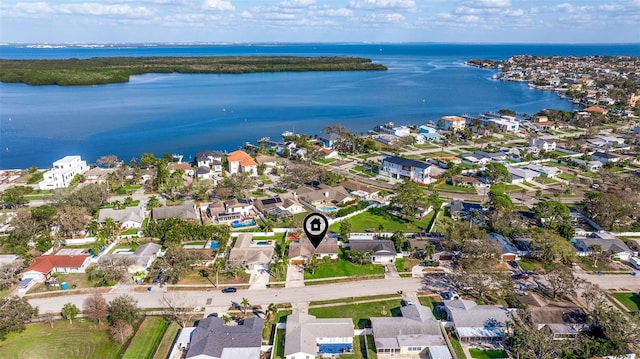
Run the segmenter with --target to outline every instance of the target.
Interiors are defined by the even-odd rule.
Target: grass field
[[[482,350],[475,348],[470,348],[469,351],[472,357],[472,358],[483,359],[491,359],[508,358],[508,357],[507,353],[503,350]]]
[[[388,317],[392,316],[392,312],[399,311],[400,305],[400,299],[395,299],[393,300],[388,300],[365,303],[360,303],[356,305],[351,304],[316,308],[310,308],[308,313],[319,318],[333,318],[337,317],[346,318],[352,318],[357,328],[364,328],[368,322],[368,319],[372,317]]]
[[[274,358],[284,358],[284,345],[285,333],[285,329],[277,329],[277,334],[276,341],[277,342],[273,343],[275,352],[274,354]]]
[[[396,299],[401,300],[401,294],[383,294],[381,295],[368,296],[360,297],[352,297],[337,299],[328,300],[320,301],[313,301],[308,304],[311,306],[315,306],[327,304],[341,304],[352,303],[362,301],[386,300],[391,299]]]
[[[438,191],[447,192],[463,193],[467,193],[476,194],[477,192],[475,188],[473,187],[461,186],[457,186],[444,183],[436,187]]]
[[[456,333],[452,333],[448,329],[448,333],[451,333],[450,339],[451,343],[452,346],[455,352],[456,357],[459,358],[466,358],[466,356],[464,350],[463,350],[461,345],[455,334]]]
[[[629,292],[621,292],[619,293],[613,293],[613,296],[626,307],[630,311],[636,311],[636,312],[640,311],[640,297],[637,293]]]
[[[399,218],[386,212],[386,209],[382,208],[372,208],[365,212],[353,217],[348,220],[351,224],[351,232],[380,231],[381,227],[384,232],[407,231],[415,231],[419,230],[419,227],[427,227],[431,221],[433,215],[433,211],[423,218],[419,220],[410,222],[406,222]],[[330,228],[331,231],[335,233],[339,232],[340,223],[335,223]]]
[[[153,357],[155,359],[166,359],[170,352],[174,340],[177,334],[181,327],[175,322],[171,322],[165,331],[161,339],[157,349]]]
[[[141,359],[152,358],[162,338],[169,323],[165,318],[159,317],[146,317],[140,326],[124,354],[122,358],[129,359]]]
[[[410,272],[414,266],[420,263],[420,260],[416,259],[406,258],[397,258],[395,263],[396,269],[400,272]]]
[[[111,340],[108,331],[109,327],[105,325],[98,327],[95,323],[77,319],[71,325],[66,321],[56,321],[52,329],[48,323],[29,324],[24,332],[8,334],[6,341],[0,342],[0,358],[27,359],[36,358],[40,359],[103,358],[117,358],[122,348],[121,345]]]
[[[344,259],[341,259],[334,263],[332,262],[319,265],[313,274],[305,271],[304,275],[304,279],[316,279],[360,275],[383,274],[383,267],[380,265],[369,264],[357,265],[350,262]],[[344,258],[341,254],[340,258]]]

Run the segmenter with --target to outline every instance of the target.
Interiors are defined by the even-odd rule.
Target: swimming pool
[[[236,220],[231,223],[231,227],[234,228],[239,228],[248,227],[256,225],[256,223],[254,219],[250,219],[242,221]]]
[[[338,209],[336,206],[323,205],[321,205],[317,207],[319,210],[326,212],[330,212],[335,211]]]

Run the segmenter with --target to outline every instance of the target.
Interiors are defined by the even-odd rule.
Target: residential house
[[[539,165],[537,164],[531,163],[524,167],[525,169],[533,171],[539,173],[542,177],[551,178],[557,177],[558,175],[562,173],[562,172],[559,168],[555,167]]]
[[[586,237],[579,237],[575,238],[574,246],[577,251],[579,256],[587,256],[592,254],[592,246],[599,245],[603,253],[610,253],[613,258],[617,258],[623,261],[629,261],[636,253],[632,250],[621,240],[614,235],[608,232],[601,231],[592,233]]]
[[[430,308],[417,304],[400,307],[401,317],[370,317],[376,351],[379,357],[388,355],[418,358],[447,359],[452,358],[441,330],[440,325],[431,312]]]
[[[394,262],[396,258],[396,252],[394,244],[391,240],[362,239],[355,239],[349,238],[349,250],[371,253],[371,261],[374,263],[387,263]]]
[[[250,233],[241,233],[236,239],[234,246],[230,251],[228,261],[237,267],[245,267],[251,270],[267,270],[274,254],[274,246],[270,243],[258,245],[253,243],[252,239],[253,235]]]
[[[534,147],[540,149],[538,150],[547,151],[552,151],[556,149],[557,145],[555,141],[550,141],[545,139],[537,138],[531,138],[529,143],[530,147]]]
[[[252,214],[254,207],[250,200],[246,199],[232,199],[224,202],[225,212],[232,214],[239,214],[246,217],[250,216]]]
[[[481,181],[478,177],[459,175],[451,177],[451,184],[457,186],[475,187],[477,188],[486,187],[487,185]]]
[[[359,198],[363,200],[370,200],[378,198],[379,189],[361,184],[357,182],[353,181],[347,181],[340,184],[354,197]]]
[[[312,149],[319,152],[321,157],[321,158],[328,159],[336,159],[340,157],[339,152],[336,150],[328,148],[325,148],[315,145],[310,147],[312,148]]]
[[[40,281],[46,279],[50,274],[57,273],[84,273],[90,262],[91,256],[84,254],[78,255],[45,255],[35,258],[32,264],[23,270],[21,276],[22,280],[30,278],[36,281]]]
[[[252,359],[261,359],[262,332],[264,325],[264,319],[257,317],[246,318],[243,322],[236,325],[226,325],[222,318],[210,316],[199,321],[196,329],[192,333],[190,342],[185,358],[204,359],[229,359],[233,358]]]
[[[452,322],[454,328],[457,336],[461,342],[467,343],[476,342],[501,342],[504,336],[504,329],[509,316],[507,309],[501,306],[491,305],[479,305],[470,300],[460,299],[444,302],[443,310],[448,320]]]
[[[458,157],[454,156],[436,156],[438,157],[433,157],[428,159],[429,162],[434,163],[440,167],[443,168],[449,168],[450,165],[456,164],[460,164],[462,163],[462,159]]]
[[[455,132],[464,130],[466,123],[465,118],[457,116],[443,116],[437,123],[439,129]]]
[[[593,160],[598,161],[604,164],[611,163],[616,163],[620,161],[620,157],[616,155],[611,153],[601,152],[597,151],[592,154],[592,156]]]
[[[500,253],[501,259],[504,262],[519,260],[519,252],[515,245],[503,236],[497,233],[489,233],[488,236],[490,242],[498,251]]]
[[[431,165],[425,162],[393,156],[388,156],[382,160],[382,167],[379,172],[380,175],[396,179],[407,179],[422,184],[429,184],[436,181],[430,177],[431,169]]]
[[[533,171],[525,168],[521,168],[512,166],[506,166],[507,169],[511,176],[510,184],[521,183],[527,181],[531,181],[535,178],[540,176],[541,174],[538,172]]]
[[[290,263],[294,265],[303,265],[314,256],[319,259],[328,258],[332,260],[338,260],[338,245],[336,237],[325,236],[325,238],[319,243],[317,249],[306,236],[290,243],[288,250],[288,255],[290,259]]]
[[[349,353],[353,352],[353,346],[354,326],[351,318],[325,318],[319,319],[312,315],[298,312],[287,316],[285,336],[284,353],[286,359],[305,359],[328,356],[333,356],[345,353]]]
[[[315,190],[316,189],[300,189],[295,193],[297,197],[305,201],[315,207],[326,203],[339,204],[348,204],[356,199],[350,195],[344,187],[340,186],[335,187],[326,187]]]
[[[242,220],[242,214],[238,213],[230,213],[226,212],[225,206],[224,202],[216,199],[215,201],[207,205],[203,212],[206,213],[206,219],[213,222],[217,224],[229,224],[237,220]]]
[[[153,262],[158,256],[162,250],[162,246],[158,244],[154,243],[147,243],[140,246],[136,249],[132,255],[136,258],[136,262],[128,269],[129,273],[136,273],[142,270],[147,271],[150,267]]]
[[[601,168],[603,167],[603,162],[597,161],[587,161],[579,159],[570,159],[574,162],[579,166],[586,168],[587,171],[596,171]]]
[[[107,183],[109,174],[116,172],[119,169],[115,168],[105,168],[95,167],[90,169],[84,173],[84,177],[87,183],[101,183],[99,184]]]
[[[536,326],[538,330],[543,330],[549,332],[552,336],[554,340],[575,339],[587,328],[587,316],[583,309],[576,304],[564,301],[551,301],[544,298],[540,295],[536,293],[530,293],[519,298],[520,303],[527,307],[531,322]]]
[[[449,211],[450,215],[454,220],[467,218],[472,215],[474,211],[476,211],[483,214],[484,210],[480,204],[464,202],[463,200],[455,199],[450,203],[449,207]]]
[[[191,164],[182,162],[178,163],[174,162],[167,164],[167,168],[168,170],[172,175],[175,171],[179,170],[183,170],[184,172],[184,176],[191,178],[195,176],[195,172]]]
[[[426,142],[440,142],[442,138],[442,136],[438,133],[436,129],[432,127],[424,125],[423,125],[419,127],[419,134],[421,134],[424,138]]]
[[[123,209],[104,208],[100,209],[97,222],[101,224],[105,223],[106,219],[110,218],[122,228],[130,229],[131,228],[141,228],[145,217],[145,212],[141,206],[137,206],[135,207],[127,207]]]
[[[280,161],[277,157],[260,154],[256,156],[256,161],[259,165],[263,165],[264,167],[264,174],[267,174],[275,172],[280,165],[279,163]]]
[[[211,172],[219,174],[222,172],[222,161],[223,153],[219,151],[205,150],[207,151],[201,151],[196,153],[195,162],[198,167],[205,167],[209,168]]]
[[[320,141],[322,142],[322,146],[325,148],[328,148],[333,149],[337,142],[341,140],[341,136],[335,133],[330,133],[320,137]]]
[[[584,111],[588,112],[590,114],[594,114],[607,115],[608,111],[605,109],[601,107],[596,106],[592,106],[584,109]]]
[[[173,206],[165,206],[152,209],[152,213],[151,217],[156,220],[162,220],[170,218],[177,218],[186,220],[191,221],[199,221],[200,217],[193,201],[186,201],[181,204]]]
[[[43,179],[39,184],[39,189],[44,190],[48,190],[60,188],[65,188],[69,186],[76,175],[83,174],[89,170],[86,161],[82,160],[80,155],[72,155],[70,156],[66,156],[54,162],[51,170],[44,172]]]
[[[480,119],[482,124],[486,126],[490,124],[496,125],[501,131],[506,132],[518,132],[519,128],[519,122],[515,121],[515,119],[511,117],[498,117],[486,115],[482,115]]]
[[[250,155],[245,152],[241,150],[236,151],[232,152],[227,156],[227,169],[230,174],[243,173],[247,173],[251,176],[257,176],[257,163]]]
[[[210,167],[206,166],[201,166],[196,169],[195,173],[195,177],[199,180],[210,180],[214,179],[215,174]]]
[[[410,246],[416,252],[424,251],[428,244],[435,246],[434,247],[434,251],[431,256],[424,259],[426,259],[437,262],[442,261],[449,261],[454,259],[459,254],[451,250],[443,235],[436,233],[430,233],[415,233],[408,238]]]

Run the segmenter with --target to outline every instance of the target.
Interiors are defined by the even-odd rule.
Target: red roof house
[[[47,276],[53,273],[84,273],[86,268],[90,263],[90,255],[48,255],[37,257],[31,265],[23,270],[22,275],[22,279],[31,278],[37,280],[42,280]]]

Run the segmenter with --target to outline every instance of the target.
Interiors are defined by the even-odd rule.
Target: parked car
[[[517,262],[515,261],[509,261],[508,264],[511,268],[515,269],[519,269],[519,266]]]
[[[230,287],[222,289],[222,293],[235,293],[237,290],[238,289],[233,287]]]
[[[411,300],[405,299],[404,299],[401,301],[401,305],[404,306],[408,306],[413,304]]]
[[[527,279],[529,278],[529,274],[525,272],[521,272],[513,275],[512,276],[513,279]]]

